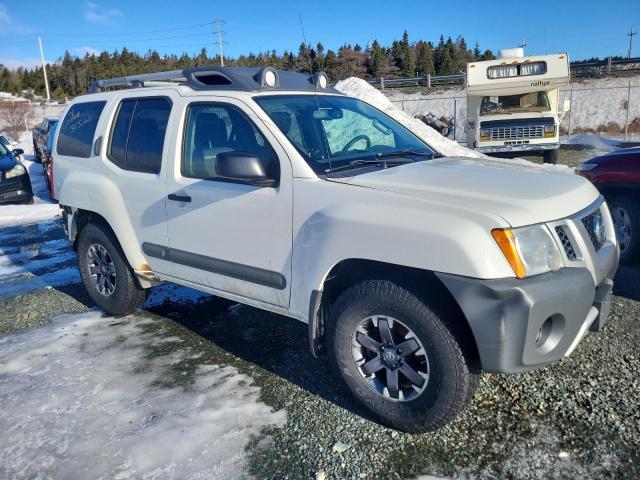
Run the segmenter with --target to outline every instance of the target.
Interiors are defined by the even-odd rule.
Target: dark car
[[[43,157],[42,158],[42,167],[45,180],[46,186],[51,195],[51,197],[55,199],[55,194],[53,184],[53,153],[55,133],[58,123],[55,123],[51,128],[49,132],[47,144],[45,148]]]
[[[616,151],[605,155],[593,158],[577,167],[576,171],[591,181],[606,198],[612,215],[619,243],[622,263],[633,263],[640,259],[640,146]]]
[[[22,202],[29,203],[33,201],[33,193],[30,178],[26,168],[16,157],[25,153],[20,149],[16,149],[11,151],[2,144],[0,144],[0,204],[7,203]]]
[[[58,119],[54,118],[45,117],[39,126],[34,128],[33,131],[34,158],[36,162],[41,162],[43,158],[51,129],[58,121]]]

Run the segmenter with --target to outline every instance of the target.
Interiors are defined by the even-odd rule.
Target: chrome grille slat
[[[496,127],[490,128],[490,136],[491,140],[501,140],[527,138],[543,138],[544,134],[544,125],[536,125],[534,126],[524,126],[502,127]]]

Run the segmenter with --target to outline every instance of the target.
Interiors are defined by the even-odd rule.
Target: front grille
[[[544,125],[531,125],[529,126],[497,127],[490,128],[490,136],[491,140],[506,140],[511,139],[534,138],[543,138],[544,134]]]
[[[567,232],[566,227],[561,225],[554,228],[561,242],[566,255],[567,259],[574,262],[577,258],[576,250],[573,245]]]
[[[604,228],[604,224],[601,213],[599,208],[581,219],[582,222],[588,234],[596,252],[599,251],[606,239]]]

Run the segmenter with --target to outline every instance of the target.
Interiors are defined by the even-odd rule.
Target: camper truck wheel
[[[555,150],[545,150],[543,153],[543,160],[545,164],[555,164],[557,163],[558,155],[558,149],[553,149]]]

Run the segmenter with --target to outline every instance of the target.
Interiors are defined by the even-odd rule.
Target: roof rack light
[[[259,83],[261,87],[276,88],[279,86],[279,81],[278,74],[275,68],[267,66],[263,68],[258,71],[254,79]]]
[[[324,72],[317,72],[311,76],[310,79],[316,88],[317,89],[325,90],[327,88],[328,84],[328,77],[326,73]]]

